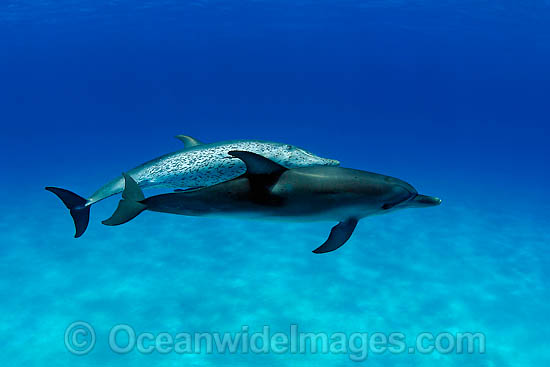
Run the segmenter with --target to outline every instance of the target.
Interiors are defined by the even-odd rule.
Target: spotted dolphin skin
[[[194,138],[183,134],[176,137],[184,143],[185,149],[164,155],[131,169],[127,173],[142,189],[149,188],[172,188],[178,190],[194,189],[211,186],[222,182],[230,180],[243,174],[246,170],[245,164],[241,161],[230,157],[226,152],[234,150],[241,150],[253,152],[264,156],[285,167],[290,168],[313,166],[334,166],[339,165],[339,161],[319,157],[307,151],[292,145],[252,140],[239,140],[205,144]],[[67,190],[55,187],[45,187],[58,196],[69,210],[74,222],[76,230],[75,237],[80,237],[86,230],[89,220],[89,211],[92,204],[123,191],[125,182],[123,176],[119,176],[100,188],[90,197],[86,199]]]
[[[326,242],[312,252],[317,253],[324,253],[336,250],[350,238],[359,220],[368,216],[386,213],[405,208],[438,206],[442,201],[435,197],[421,195],[409,184],[399,179],[374,173],[339,167],[305,167],[289,169],[255,153],[232,150],[229,154],[245,163],[247,170],[244,174],[232,180],[205,188],[185,192],[164,194],[145,198],[137,183],[128,175],[124,175],[125,187],[117,209],[112,216],[102,223],[112,226],[126,223],[145,210],[191,216],[226,216],[256,219],[272,219],[298,221],[339,221],[337,225],[333,227]]]

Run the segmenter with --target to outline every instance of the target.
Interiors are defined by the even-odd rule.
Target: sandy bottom
[[[352,239],[341,250],[321,256],[310,252],[326,239],[333,223],[297,224],[179,217],[146,212],[128,224],[110,229],[100,224],[112,211],[117,201],[107,201],[93,208],[91,225],[83,237],[75,241],[70,216],[56,199],[40,192],[31,206],[5,210],[1,228],[0,317],[3,366],[35,366],[51,362],[58,366],[272,366],[353,366],[348,354],[299,353],[171,354],[115,354],[108,346],[108,333],[114,325],[125,323],[140,332],[238,332],[246,324],[252,334],[268,324],[272,332],[285,332],[295,323],[301,331],[333,333],[338,332],[402,332],[412,344],[419,332],[483,332],[486,338],[486,353],[369,354],[366,362],[357,365],[386,366],[488,366],[539,366],[548,356],[550,333],[546,319],[550,312],[548,284],[550,264],[548,223],[514,214],[472,208],[464,204],[444,205],[438,208],[411,210],[361,221]],[[88,355],[76,356],[68,352],[63,341],[66,327],[78,319],[92,324],[96,332],[96,346]]]

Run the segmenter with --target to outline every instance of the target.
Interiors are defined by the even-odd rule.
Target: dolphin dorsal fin
[[[282,198],[272,194],[271,187],[277,182],[280,176],[288,169],[260,155],[251,152],[243,151],[230,151],[228,154],[243,161],[245,163],[247,170],[242,177],[246,177],[250,184],[250,196],[252,201],[265,205],[279,206],[282,202]]]
[[[185,148],[189,148],[204,144],[202,142],[192,137],[185,135],[177,135],[176,138],[183,142],[185,147]]]
[[[259,175],[265,176],[269,175],[273,175],[278,176],[288,169],[279,164],[269,159],[255,153],[244,151],[229,151],[228,154],[241,160],[245,163],[247,170],[247,174],[252,176]]]

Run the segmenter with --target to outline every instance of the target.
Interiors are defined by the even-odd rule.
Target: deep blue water
[[[548,363],[550,281],[548,166],[550,127],[550,1],[358,1],[213,1],[26,1],[4,0],[0,5],[0,116],[4,138],[0,147],[3,168],[0,233],[0,325],[4,365],[42,365],[47,361],[69,366],[124,365],[198,366],[241,365],[336,366],[353,364],[346,354],[159,354],[117,354],[108,348],[108,333],[112,326],[125,322],[140,332],[238,332],[244,324],[254,332],[269,324],[273,331],[286,331],[292,323],[311,332],[401,332],[412,338],[419,332],[481,332],[487,337],[485,354],[371,354],[364,364],[375,366],[530,366]],[[311,253],[327,236],[333,223],[298,224],[205,219],[145,213],[127,225],[111,229],[99,224],[115,210],[117,198],[93,206],[89,230],[76,241],[69,215],[58,200],[42,188],[54,184],[88,196],[114,176],[156,156],[182,148],[176,134],[187,134],[207,142],[235,139],[258,139],[295,144],[323,156],[339,159],[342,165],[400,177],[422,192],[443,198],[442,206],[361,220],[352,239],[337,252],[319,257]],[[96,328],[97,345],[88,355],[76,356],[67,351],[63,339],[67,325],[81,319]]]

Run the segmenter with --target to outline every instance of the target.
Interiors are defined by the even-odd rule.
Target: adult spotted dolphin
[[[271,160],[251,152],[231,151],[230,155],[244,162],[247,169],[244,174],[232,180],[205,188],[186,192],[163,194],[145,198],[139,187],[129,175],[124,175],[125,183],[122,199],[113,215],[102,223],[112,226],[125,223],[138,215],[145,210],[192,216],[228,216],[258,219],[278,219],[298,221],[340,221],[333,229],[326,242],[312,252],[317,253],[326,253],[337,249],[349,239],[360,219],[372,215],[385,213],[404,208],[437,206],[441,203],[440,199],[419,194],[411,185],[399,179],[374,173],[339,167],[308,167],[288,169]]]
[[[183,134],[176,137],[185,144],[185,149],[164,155],[140,165],[128,171],[127,174],[135,180],[140,188],[170,188],[182,190],[206,187],[230,180],[243,174],[246,170],[244,163],[240,160],[230,159],[226,152],[233,150],[244,150],[260,154],[286,167],[291,168],[309,166],[334,166],[340,164],[336,160],[322,158],[295,146],[286,144],[253,140],[239,140],[205,144],[194,138]],[[90,206],[95,203],[113,195],[120,193],[124,188],[124,178],[119,176],[100,188],[90,197],[86,199],[70,191],[55,187],[45,187],[58,196],[69,210],[74,222],[76,230],[75,237],[80,237],[85,231],[88,225]]]

